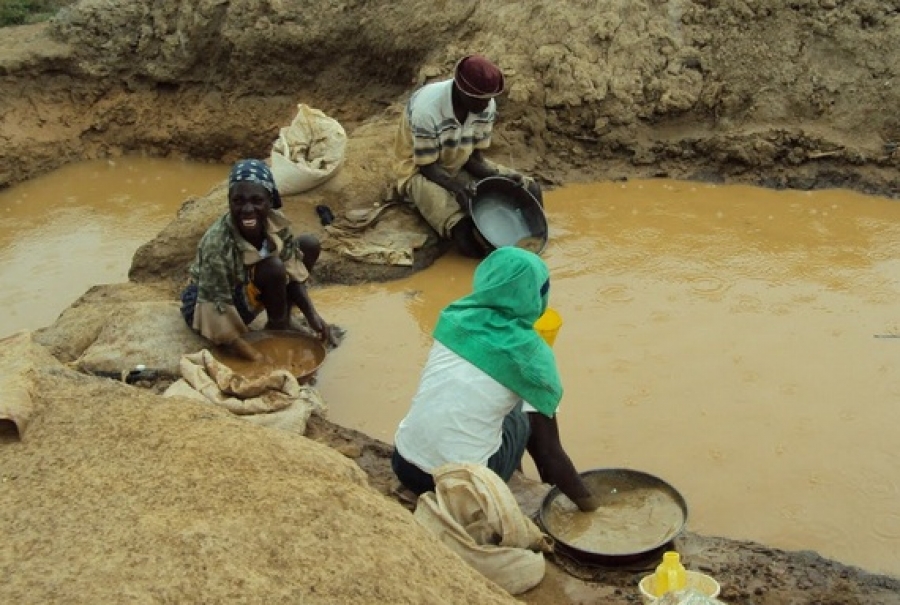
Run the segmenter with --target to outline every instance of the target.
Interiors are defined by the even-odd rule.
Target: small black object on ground
[[[324,226],[331,224],[335,219],[334,215],[331,209],[326,205],[317,205],[315,209],[320,219],[321,224]]]

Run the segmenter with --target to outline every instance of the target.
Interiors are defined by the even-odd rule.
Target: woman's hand
[[[231,348],[241,357],[247,360],[255,362],[261,362],[265,361],[265,356],[248,342],[242,338],[238,338],[231,343]]]
[[[314,314],[308,321],[311,329],[318,333],[320,340],[333,346],[337,346],[330,325],[325,322],[320,315]]]
[[[582,512],[592,512],[599,508],[600,504],[600,499],[596,496],[587,496],[589,497],[576,498],[574,502]]]

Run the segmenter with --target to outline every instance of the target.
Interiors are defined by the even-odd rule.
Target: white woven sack
[[[442,542],[471,566],[513,595],[520,594],[539,584],[545,575],[545,561],[543,553],[551,550],[549,539],[520,509],[514,495],[500,477],[482,465],[468,464],[446,464],[433,471],[436,486],[434,492],[426,492],[419,497],[414,514],[415,520],[431,531]]]
[[[289,126],[281,128],[278,139],[274,142],[271,153],[270,164],[277,188],[282,195],[292,195],[312,189],[332,177],[344,160],[347,136],[340,123],[323,112],[301,103],[298,107],[298,112]]]

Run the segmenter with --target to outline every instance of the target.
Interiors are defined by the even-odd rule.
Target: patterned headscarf
[[[262,161],[255,159],[244,159],[235,163],[231,170],[229,177],[229,190],[236,182],[247,181],[261,184],[270,193],[272,200],[272,208],[278,209],[282,207],[282,202],[276,186],[273,174],[267,165]]]

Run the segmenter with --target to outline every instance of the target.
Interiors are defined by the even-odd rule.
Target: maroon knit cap
[[[504,78],[500,68],[481,55],[474,54],[462,58],[456,65],[454,73],[454,81],[459,89],[468,96],[483,99],[495,97],[503,92],[504,86]]]

